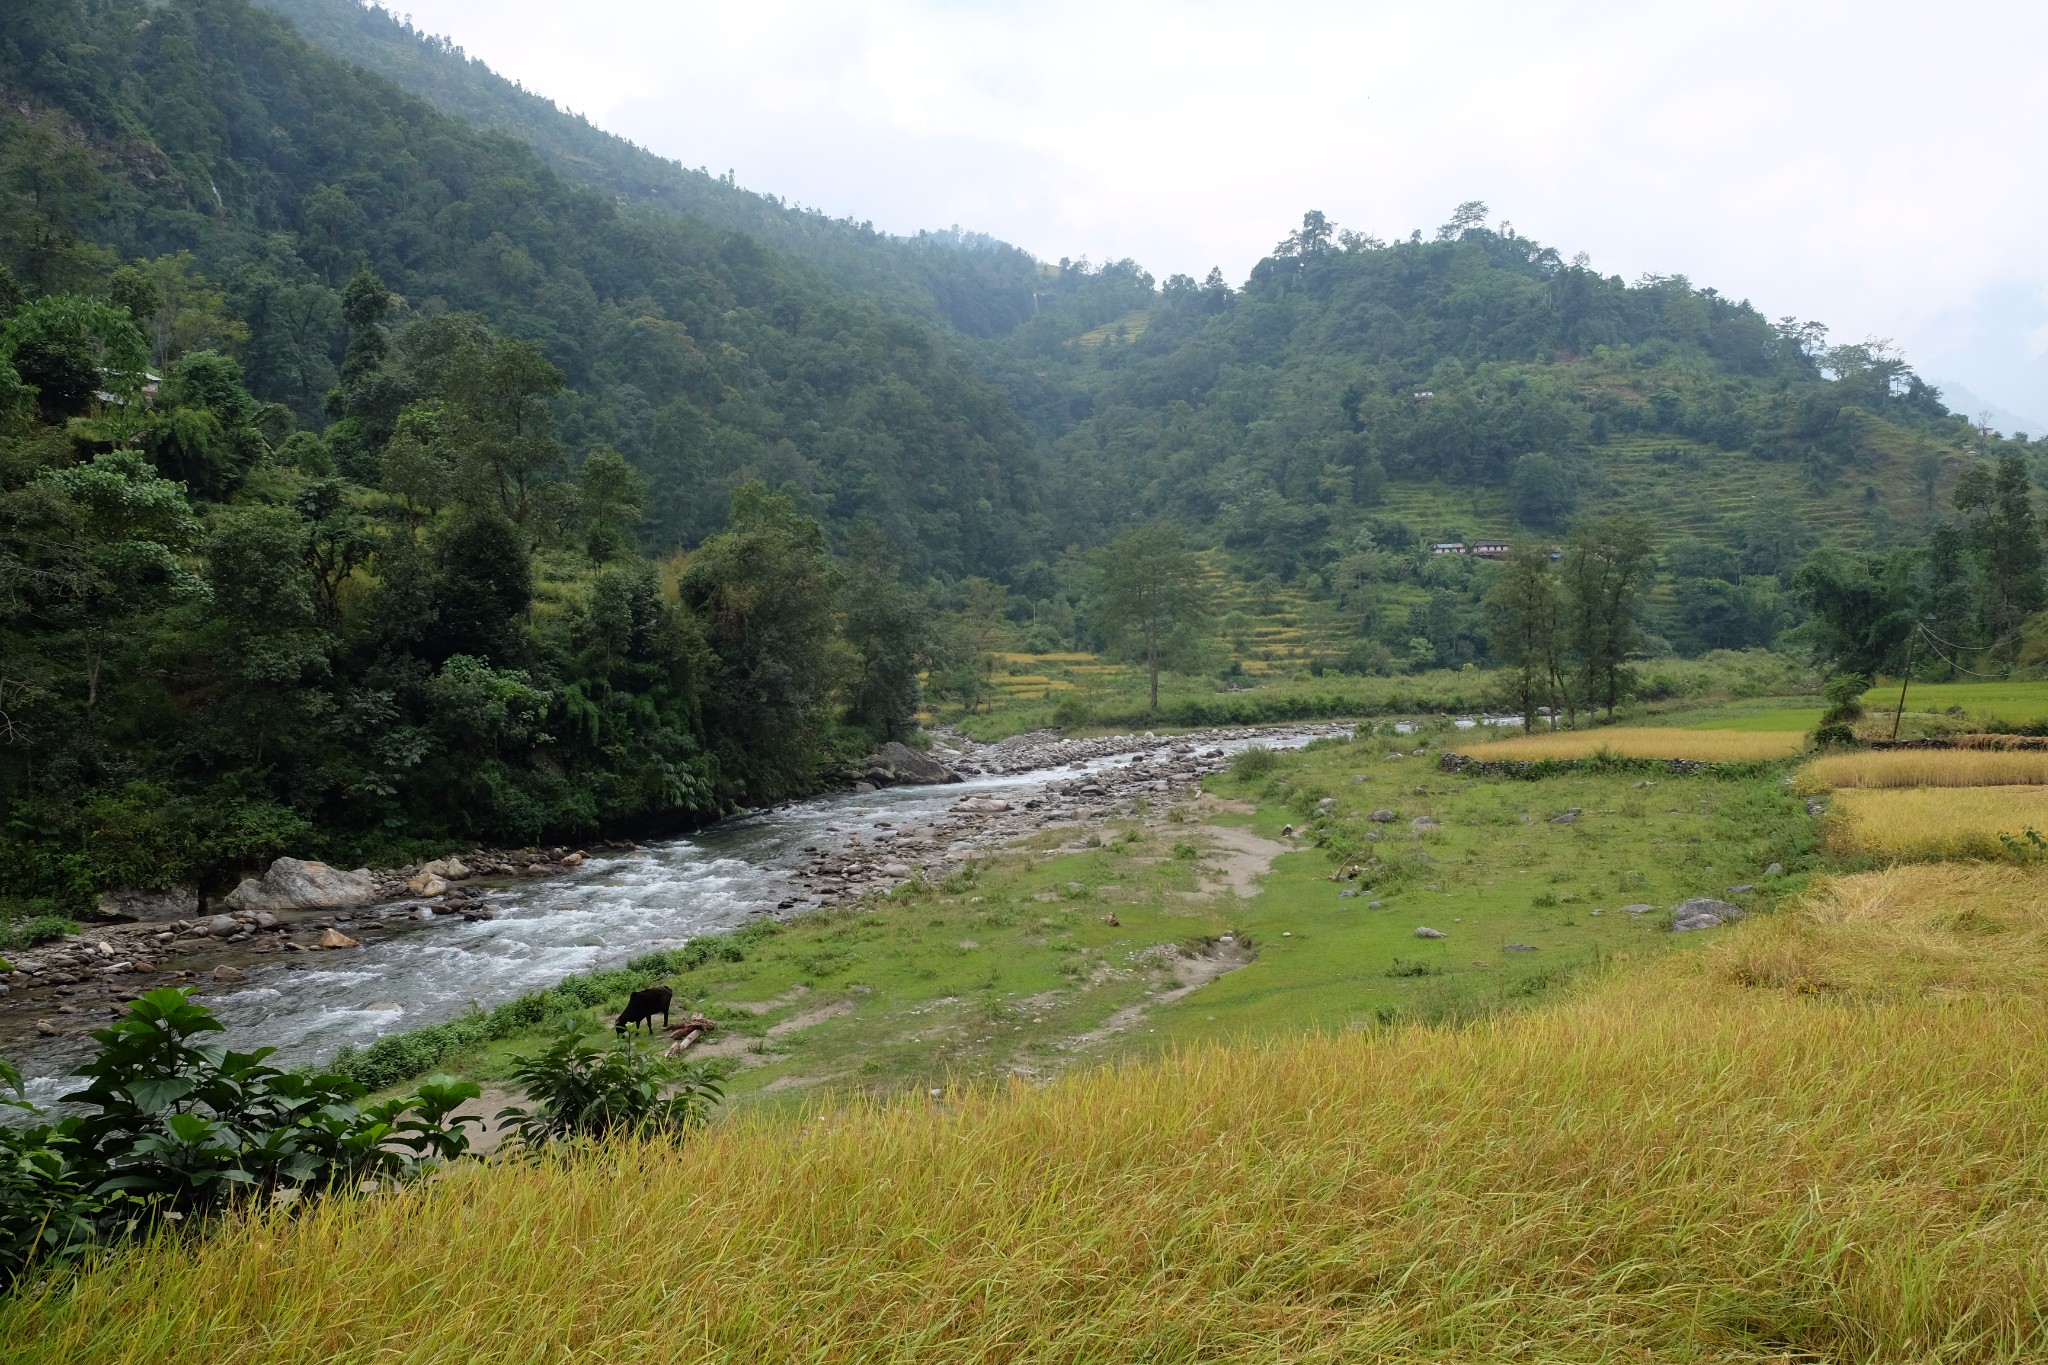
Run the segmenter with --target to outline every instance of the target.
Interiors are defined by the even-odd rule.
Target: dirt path
[[[1127,1032],[1143,1020],[1152,1009],[1178,1001],[1223,975],[1249,964],[1256,956],[1256,952],[1233,941],[1215,943],[1207,952],[1199,954],[1183,953],[1170,964],[1178,985],[1116,1010],[1095,1029],[1075,1036],[1067,1046],[1078,1049],[1086,1048]]]
[[[1293,851],[1291,845],[1262,837],[1247,827],[1204,824],[1197,829],[1216,845],[1222,855],[1216,861],[1230,890],[1240,899],[1249,899],[1257,894],[1259,880],[1268,872],[1274,857]]]

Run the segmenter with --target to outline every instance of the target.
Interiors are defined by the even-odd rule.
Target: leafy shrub
[[[508,1106],[496,1117],[513,1125],[519,1142],[532,1152],[575,1139],[601,1140],[611,1136],[679,1136],[704,1122],[723,1092],[705,1068],[672,1063],[638,1042],[623,1040],[612,1046],[602,1045],[599,1033],[586,1020],[568,1021],[542,1054],[514,1058],[513,1073],[535,1107]]]
[[[1279,756],[1275,751],[1265,746],[1255,744],[1241,751],[1231,762],[1231,771],[1233,776],[1242,780],[1250,780],[1270,774],[1279,766]]]
[[[92,1035],[99,1051],[75,1073],[88,1083],[63,1098],[85,1111],[63,1120],[0,1131],[0,1283],[9,1283],[33,1265],[62,1261],[91,1245],[140,1236],[168,1223],[190,1225],[248,1203],[290,1204],[306,1198],[409,1179],[468,1152],[467,1117],[450,1121],[452,1110],[481,1093],[476,1085],[437,1077],[414,1094],[364,1106],[365,1087],[342,1074],[285,1071],[265,1064],[270,1047],[242,1053],[196,1040],[223,1026],[179,989],[160,989],[141,996],[119,1022]],[[0,1082],[21,1094],[19,1073],[5,1067]]]
[[[0,924],[0,949],[17,949],[43,945],[79,933],[79,925],[73,920],[53,914],[40,914],[29,918]]]
[[[627,962],[627,970],[657,977],[691,971],[708,963],[737,963],[745,960],[745,951],[732,936],[706,936],[691,940],[679,949],[650,952]]]

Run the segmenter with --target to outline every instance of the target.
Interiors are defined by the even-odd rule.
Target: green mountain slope
[[[383,8],[350,0],[257,0],[286,18],[316,47],[387,78],[450,116],[524,140],[563,175],[629,202],[649,204],[688,214],[721,228],[746,233],[844,287],[894,309],[940,320],[971,336],[1002,336],[1035,314],[1039,267],[1026,252],[979,234],[945,231],[898,237],[876,231],[871,224],[827,217],[656,155],[560,109],[550,100],[498,75],[450,41],[425,34]]]
[[[1803,553],[1817,544],[1879,549],[1919,539],[1961,470],[1995,447],[2021,449],[2038,471],[2048,448],[1985,439],[1885,347],[1828,344],[1824,328],[1765,315],[1677,276],[1623,283],[1528,239],[1485,228],[1483,206],[1469,204],[1434,239],[1387,243],[1335,230],[1315,213],[1237,288],[1177,276],[1161,285],[1128,264],[1060,275],[1040,316],[989,352],[1012,401],[1052,451],[1047,494],[1060,524],[1094,540],[1135,519],[1165,515],[1205,529],[1247,579],[1266,577],[1338,606],[1344,629],[1398,651],[1426,635],[1444,663],[1484,657],[1476,603],[1488,579],[1481,566],[1430,562],[1426,542],[1559,535],[1577,520],[1626,513],[1645,517],[1666,554],[1660,629],[1684,649],[1766,643],[1792,619],[1784,592]]]
[[[822,284],[750,238],[674,212],[629,205],[566,180],[523,143],[444,116],[383,80],[312,50],[281,20],[237,0],[92,5],[36,0],[0,14],[1,247],[32,294],[96,285],[112,262],[191,254],[191,268],[226,292],[225,310],[247,334],[235,344],[255,391],[317,425],[343,355],[338,289],[357,269],[373,269],[403,299],[403,317],[475,310],[502,333],[536,340],[569,379],[557,416],[572,453],[610,442],[653,482],[654,544],[690,543],[723,523],[726,491],[748,476],[796,484],[832,525],[875,521],[915,563],[944,572],[1001,572],[1037,540],[1032,445],[1003,402],[939,332]]]

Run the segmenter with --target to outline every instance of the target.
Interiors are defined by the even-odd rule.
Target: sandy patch
[[[1230,826],[1200,826],[1201,831],[1216,845],[1220,855],[1214,861],[1232,893],[1240,899],[1249,899],[1257,894],[1259,879],[1268,873],[1273,858],[1293,850],[1287,844],[1265,838],[1246,827]]]
[[[1151,1009],[1178,1001],[1219,977],[1246,965],[1256,957],[1255,951],[1233,941],[1214,943],[1201,953],[1179,950],[1165,962],[1177,982],[1175,986],[1118,1009],[1093,1030],[1075,1036],[1066,1046],[1077,1049],[1086,1048],[1128,1031],[1142,1020]]]

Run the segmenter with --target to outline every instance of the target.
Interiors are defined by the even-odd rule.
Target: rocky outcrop
[[[890,741],[866,759],[866,776],[871,780],[894,783],[930,785],[956,783],[963,780],[961,776],[940,762],[899,742]]]
[[[1745,913],[1740,907],[1729,902],[1712,898],[1693,898],[1673,906],[1673,932],[1684,932],[1715,927],[1741,919]]]
[[[171,921],[193,914],[198,902],[196,887],[179,886],[161,891],[141,891],[130,889],[117,889],[100,893],[96,899],[95,914],[100,919],[122,921]]]
[[[276,859],[261,879],[246,879],[225,898],[225,904],[237,911],[277,911],[350,907],[372,903],[378,898],[378,879],[367,869],[340,871],[320,862],[283,857]]]

